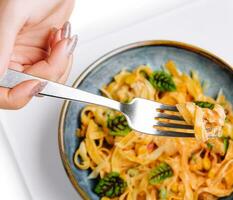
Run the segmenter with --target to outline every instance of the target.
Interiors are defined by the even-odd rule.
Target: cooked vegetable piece
[[[166,200],[167,198],[167,190],[165,188],[161,188],[159,191],[159,200]]]
[[[146,78],[147,79],[149,79],[149,75],[145,72],[147,71],[140,71],[140,74]]]
[[[224,150],[225,155],[226,154],[229,146],[229,138],[224,137],[223,140]]]
[[[212,144],[208,142],[206,144],[208,149],[211,150],[213,148],[213,144]]]
[[[152,84],[154,88],[155,88],[159,91],[163,92],[168,91],[175,91],[176,89],[176,87],[171,75],[164,71],[155,71],[149,78],[150,83]]]
[[[153,185],[161,183],[161,182],[167,178],[171,177],[172,175],[173,177],[173,171],[171,167],[165,162],[161,162],[163,163],[159,163],[154,169],[153,168],[149,174],[149,183]]]
[[[95,186],[94,190],[97,195],[101,197],[107,197],[112,198],[119,197],[125,190],[127,186],[127,183],[120,177],[119,173],[115,172],[110,172],[112,173],[107,174],[104,178],[100,179],[96,186]]]
[[[124,103],[128,103],[132,100],[129,99],[126,99],[122,102]]]
[[[195,101],[194,103],[198,106],[202,108],[208,108],[212,110],[214,108],[214,104],[212,103],[207,102],[203,101]]]
[[[124,136],[128,134],[131,130],[131,129],[128,125],[127,121],[124,115],[119,115],[113,118],[110,118],[109,116],[107,123],[108,128],[110,131],[110,135],[115,136]]]

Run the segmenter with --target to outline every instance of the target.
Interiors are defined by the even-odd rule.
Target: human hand
[[[64,83],[68,76],[72,62],[72,54],[77,42],[77,36],[70,37],[70,25],[67,21],[72,11],[74,0],[42,0],[38,1],[24,0],[0,0],[0,76],[3,76],[8,67],[20,71],[53,81]],[[25,81],[10,89],[0,87],[0,108],[9,109],[19,109],[29,102],[31,98],[39,93],[45,87],[45,83],[34,80]],[[63,27],[59,29],[55,29],[54,27]]]

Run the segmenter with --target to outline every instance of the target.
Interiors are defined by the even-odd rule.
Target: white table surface
[[[86,0],[80,1],[76,8],[72,20],[75,30],[78,31],[80,40],[79,46],[75,53],[75,60],[68,84],[71,84],[80,73],[90,64],[99,57],[109,51],[122,45],[137,41],[151,39],[165,39],[176,40],[194,44],[207,49],[215,53],[230,63],[233,63],[233,28],[232,24],[233,14],[233,0],[200,0],[188,2],[189,1],[176,1],[176,3],[164,5],[170,1],[165,1],[156,7],[151,1],[148,1],[147,8],[139,3],[138,7],[133,3],[135,12],[125,8],[124,12],[120,9],[123,18],[117,20],[113,17],[108,17],[115,22],[112,23],[103,20],[102,24],[96,22],[92,27],[90,19],[87,24],[80,21],[78,7],[89,9],[82,4]],[[71,185],[66,175],[61,162],[58,149],[57,136],[58,119],[62,101],[49,98],[35,98],[30,104],[20,111],[1,111],[1,120],[5,130],[0,130],[6,134],[17,161],[19,168],[14,169],[14,180],[20,180],[24,179],[26,185],[32,197],[26,195],[27,191],[26,186],[19,186],[25,190],[18,193],[26,198],[38,200],[62,200],[66,199],[73,200],[80,198]],[[130,14],[125,21],[125,15],[129,10]],[[12,150],[8,147],[7,155]],[[12,158],[10,163],[16,164]],[[21,171],[22,177],[16,172]],[[11,169],[5,168],[6,173]],[[91,8],[89,12],[94,12]]]
[[[21,200],[29,200],[30,198],[30,194],[26,186],[15,159],[14,154],[12,150],[6,137],[5,132],[3,128],[1,122],[0,124],[0,175],[0,199],[7,200],[16,200],[14,199]]]

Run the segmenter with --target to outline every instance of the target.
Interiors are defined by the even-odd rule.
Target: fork
[[[180,137],[194,137],[194,133],[193,126],[187,124],[181,116],[175,106],[166,105],[153,101],[140,98],[135,98],[129,103],[121,103],[117,101],[101,96],[93,94],[74,88],[61,84],[20,72],[10,69],[8,69],[5,75],[0,82],[0,86],[8,88],[11,88],[23,81],[34,79],[44,82],[44,80],[47,84],[43,91],[39,93],[40,95],[54,97],[68,100],[77,101],[93,104],[106,107],[122,112],[125,116],[127,120],[130,127],[137,132],[159,136]]]

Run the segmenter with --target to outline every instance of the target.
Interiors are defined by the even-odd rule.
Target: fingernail
[[[78,41],[78,39],[77,35],[74,35],[71,39],[68,44],[67,51],[68,49],[68,55],[71,55],[74,51]]]
[[[70,22],[66,22],[63,26],[62,28],[62,32],[61,35],[62,39],[69,38],[70,38],[71,32],[71,26]]]
[[[34,87],[31,92],[31,96],[38,96],[40,92],[44,89],[47,84],[47,83],[45,80],[44,82],[40,82],[36,85]]]

